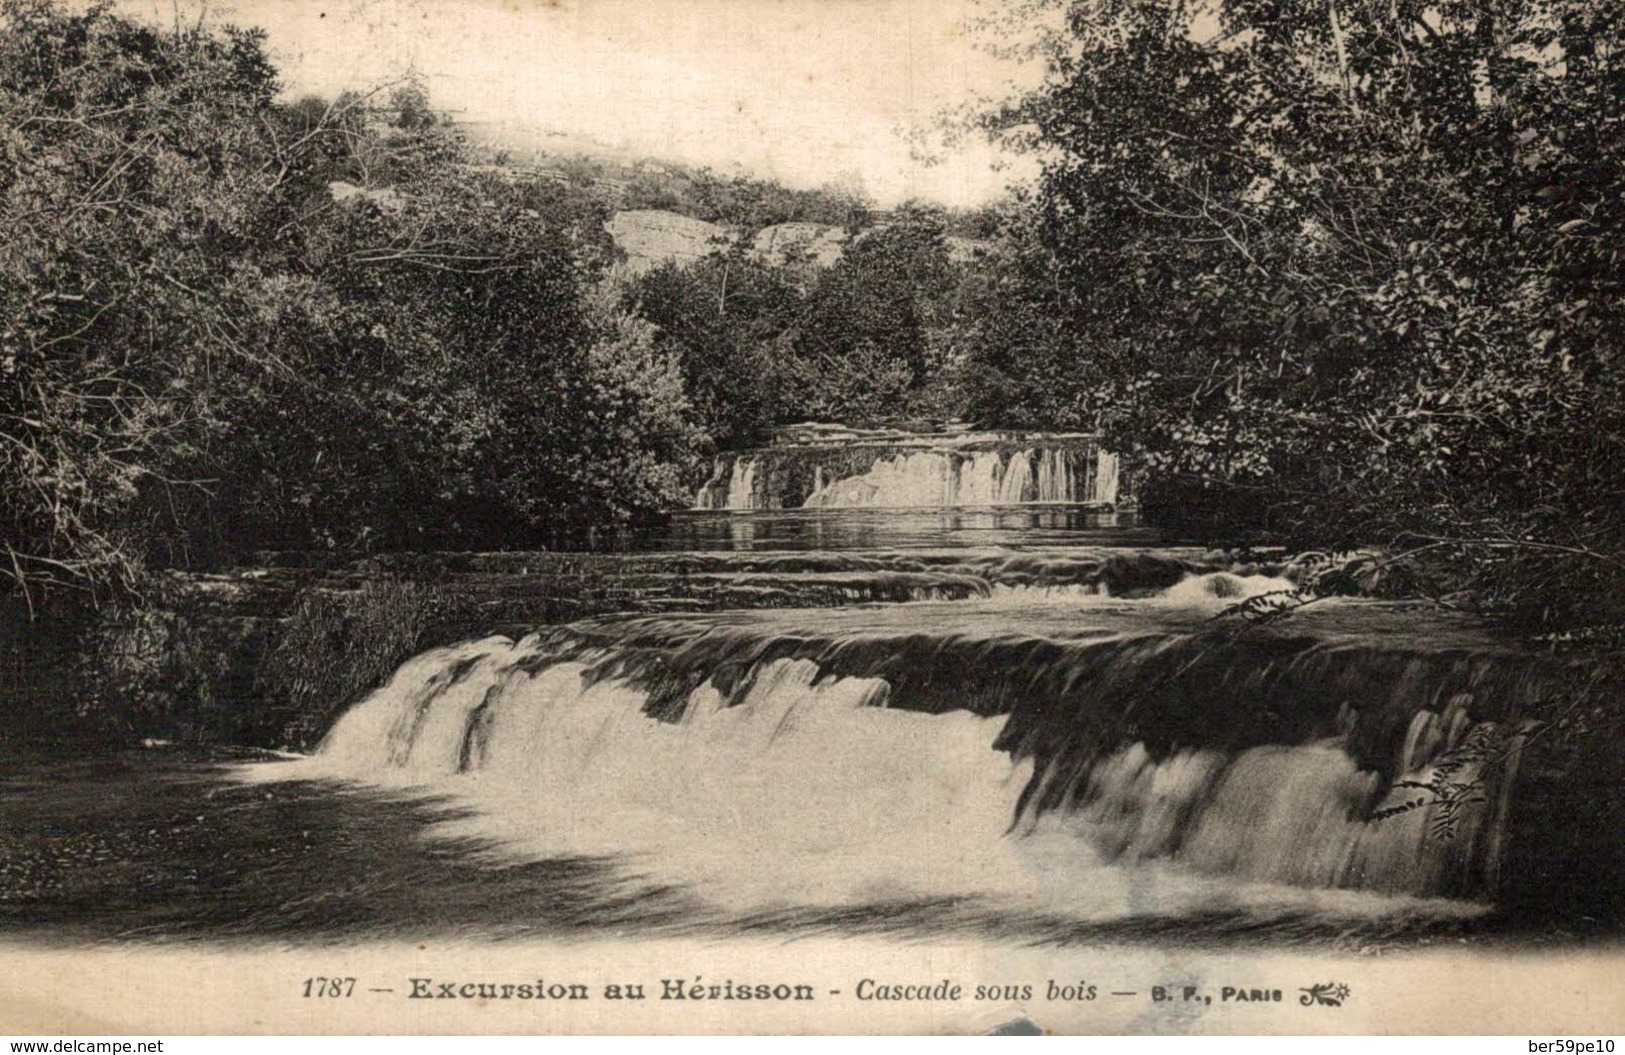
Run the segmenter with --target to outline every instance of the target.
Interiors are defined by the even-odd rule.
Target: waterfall
[[[869,624],[834,630],[814,612],[618,618],[576,625],[517,642],[499,637],[427,653],[405,664],[387,685],[343,715],[310,763],[328,776],[420,786],[467,800],[469,812],[449,833],[489,841],[519,857],[618,855],[649,874],[736,907],[783,901],[839,905],[900,898],[986,897],[1097,919],[1129,911],[1129,890],[1154,878],[1156,911],[1188,911],[1234,896],[1237,883],[1270,883],[1275,903],[1340,890],[1387,897],[1486,896],[1493,886],[1516,756],[1518,709],[1543,691],[1540,671],[1525,657],[1434,651],[1391,642],[1336,647],[1297,637],[1254,642],[1193,682],[1181,682],[1206,648],[1187,632],[1025,632],[979,615],[931,631],[928,616],[979,602],[876,609]],[[1451,805],[1417,793],[1440,773],[1475,790]],[[1464,747],[1504,740],[1514,751],[1501,765]]]
[[[1068,456],[1071,452],[1055,449],[1047,449],[1038,452],[1038,467],[1037,492],[1042,501],[1068,501],[1080,493],[1075,481],[1074,466],[1075,459]]]
[[[992,496],[996,495],[1002,473],[1002,463],[998,454],[993,452],[980,452],[972,454],[959,463],[956,496],[959,505],[993,504]],[[983,495],[985,500],[977,501]]]
[[[1090,477],[1085,501],[1116,505],[1119,499],[1120,477],[1119,458],[1115,453],[1100,451],[1095,454],[1094,470]]]
[[[1335,744],[1255,747],[1232,756],[1214,750],[1186,750],[1156,762],[1141,744],[1133,744],[1091,770],[1085,805],[1066,821],[1076,830],[1088,831],[1113,858],[1134,861],[1174,856],[1198,871],[1300,886],[1365,889],[1391,892],[1460,891],[1489,884],[1475,877],[1476,867],[1491,875],[1498,863],[1489,849],[1496,845],[1505,819],[1476,795],[1447,840],[1433,834],[1440,808],[1410,810],[1375,822],[1367,819],[1374,810],[1394,808],[1416,793],[1403,787],[1382,794],[1377,773],[1359,770],[1348,754]],[[1427,762],[1399,772],[1405,782],[1427,784],[1435,767]],[[1486,776],[1476,762],[1454,776],[1469,781]],[[1497,773],[1493,786],[1499,787],[1506,778]]]
[[[925,435],[900,438],[883,444],[867,439],[847,444],[827,443],[782,446],[718,456],[695,492],[695,510],[740,510],[774,508],[963,508],[1051,504],[1116,504],[1121,500],[1118,457],[1098,450],[1091,437],[1047,437],[1035,435],[1019,440],[987,434],[964,434],[947,441]]]
[[[712,474],[696,493],[694,508],[698,510],[746,510],[770,507],[769,495],[764,494],[758,483],[760,458],[741,456],[714,460]],[[725,484],[722,479],[725,468],[729,475]]]
[[[996,452],[908,451],[878,458],[866,472],[844,478],[820,479],[820,484],[803,502],[809,508],[895,508],[1003,506],[1042,503],[1072,503],[1116,500],[1115,457],[1110,462],[1114,476],[1103,489],[1087,473],[1088,452],[1064,448],[1026,448],[1003,454]],[[1095,492],[1111,495],[1104,499],[1094,497]]]
[[[733,464],[730,459],[718,458],[713,460],[711,472],[709,476],[696,492],[693,508],[697,510],[710,510],[727,507],[728,489],[723,486],[723,473]]]
[[[890,889],[941,887],[939,853],[946,843],[965,844],[964,894],[981,885],[983,870],[1012,871],[999,840],[1022,779],[1003,756],[987,748],[998,723],[964,714],[946,719],[885,708],[886,683],[877,679],[827,679],[808,661],[769,662],[753,672],[750,690],[732,702],[710,681],[690,692],[680,714],[664,721],[647,716],[648,693],[624,678],[594,676],[593,656],[526,669],[540,656],[488,642],[447,652],[402,674],[338,723],[315,761],[345,775],[382,775],[465,793],[479,814],[454,833],[497,840],[517,856],[598,857],[629,854],[664,881],[691,885],[705,897],[737,906],[770,903],[792,888],[802,903],[839,904]],[[446,673],[472,661],[459,680]]]

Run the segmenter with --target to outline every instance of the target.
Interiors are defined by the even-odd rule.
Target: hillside
[[[742,241],[745,232],[667,210],[630,209],[617,212],[606,227],[617,247],[626,254],[626,267],[636,276],[667,262],[686,267],[716,250],[726,250]],[[842,258],[849,245],[889,226],[883,218],[854,235],[839,226],[800,222],[777,224],[758,230],[748,243],[747,255],[771,267],[803,265],[821,269],[831,267]],[[945,240],[951,260],[962,263],[976,259],[988,250],[990,241],[949,235]]]
[[[714,250],[745,243],[754,259],[776,268],[800,263],[823,269],[835,265],[853,239],[888,225],[893,212],[876,208],[860,189],[840,185],[798,190],[772,181],[652,159],[616,157],[606,149],[583,153],[529,152],[522,156],[499,152],[476,169],[500,172],[517,182],[545,182],[591,190],[616,211],[608,229],[617,246],[626,253],[629,271],[641,275],[661,263],[691,264]],[[998,223],[994,209],[942,211],[951,258],[963,263],[985,252]]]

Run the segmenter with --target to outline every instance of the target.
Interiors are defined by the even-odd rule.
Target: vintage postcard
[[[142,0],[0,0],[0,1030],[12,1035],[701,1033],[1518,1034],[1600,1055],[1624,1029],[1625,395],[1619,256],[1625,249],[1625,22],[1606,0]]]

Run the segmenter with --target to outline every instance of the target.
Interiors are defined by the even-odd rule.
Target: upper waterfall
[[[799,508],[922,508],[989,507],[1047,503],[1116,506],[1126,496],[1119,459],[1114,453],[1101,449],[1094,435],[954,432],[931,433],[818,429],[787,430],[769,447],[718,455],[695,492],[695,510],[733,510]]]

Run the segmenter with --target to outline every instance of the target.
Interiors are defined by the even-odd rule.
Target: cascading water
[[[1291,586],[1265,578],[1199,576],[1140,603],[1080,598],[1066,609],[1011,607],[1008,598],[817,613],[812,611],[618,619],[585,623],[514,643],[502,637],[440,650],[408,662],[386,686],[345,715],[305,765],[327,775],[447,793],[470,807],[444,834],[488,840],[499,854],[518,858],[605,857],[623,862],[629,877],[687,891],[720,912],[856,909],[899,903],[996,903],[1001,909],[1075,921],[1263,910],[1370,916],[1424,911],[1417,898],[1483,898],[1493,889],[1521,708],[1542,690],[1539,662],[1517,654],[1464,652],[1457,641],[1420,646],[1404,635],[1369,635],[1355,603],[1292,636],[1264,634],[1227,658],[1223,676],[1201,665],[1210,648],[1197,627],[1227,597]],[[1474,791],[1457,803],[1425,802],[1382,818],[1427,784],[1441,767]],[[1466,744],[1506,740],[1512,757],[1456,759]],[[1466,902],[1425,901],[1425,913],[1473,912]]]
[[[752,457],[716,459],[712,477],[697,491],[694,509],[743,510],[769,508],[765,496],[760,493],[758,486],[759,459]],[[725,467],[729,478],[725,482],[722,477]]]
[[[910,451],[877,460],[867,472],[850,478],[829,480],[808,496],[804,505],[815,508],[879,508],[1000,506],[1039,503],[1115,503],[1118,497],[1115,455],[1062,448],[1031,448],[1005,453],[990,451],[965,454],[954,452]]]
[[[969,508],[1047,504],[1117,505],[1122,495],[1118,458],[1087,439],[1030,437],[1021,442],[970,435],[935,446],[927,436],[878,446],[871,442],[848,446],[824,445],[774,448],[717,457],[694,495],[694,510],[744,510],[799,507],[829,509]]]
[[[1118,501],[1122,486],[1120,460],[1117,454],[1105,451],[1097,451],[1090,480],[1087,501],[1115,505]]]

